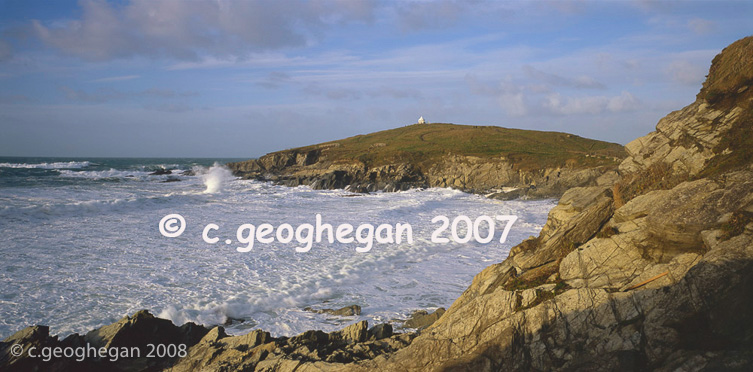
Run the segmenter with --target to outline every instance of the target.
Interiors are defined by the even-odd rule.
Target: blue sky
[[[420,115],[430,121],[568,132],[622,144],[653,130],[659,118],[694,101],[712,58],[731,42],[752,34],[753,2],[651,1],[372,1],[351,0],[214,1],[184,0],[56,1],[0,0],[0,156],[57,156],[254,157],[277,150],[332,140],[415,123]]]

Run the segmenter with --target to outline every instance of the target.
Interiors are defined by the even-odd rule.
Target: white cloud
[[[561,115],[590,114],[600,114],[606,112],[622,112],[635,110],[640,107],[640,101],[629,92],[623,91],[620,95],[611,97],[603,96],[569,97],[563,97],[558,93],[548,95],[541,105],[547,111],[554,114]]]
[[[673,81],[683,84],[690,85],[698,85],[703,81],[706,72],[705,68],[699,65],[691,63],[685,60],[679,60],[681,61],[676,61],[669,64],[665,71]]]
[[[95,0],[84,0],[80,3],[82,12],[80,19],[44,24],[39,21],[32,21],[33,34],[45,43],[66,53],[90,60],[106,60],[144,56],[152,58],[168,57],[181,60],[197,61],[200,55],[208,55],[222,59],[234,57],[243,59],[255,52],[290,47],[306,46],[313,40],[319,39],[329,24],[358,21],[371,21],[374,5],[369,1],[314,1],[290,0],[273,2],[232,0],[225,1],[133,0],[123,5],[117,5]]]
[[[617,112],[632,111],[637,109],[640,107],[640,103],[638,99],[632,94],[624,90],[620,95],[610,98],[607,105],[607,109],[612,112]]]
[[[550,85],[571,87],[581,89],[604,89],[605,87],[603,84],[588,76],[583,75],[573,78],[568,78],[542,71],[535,68],[529,65],[524,65],[523,68],[524,72],[530,77]]]
[[[169,89],[151,88],[139,91],[122,91],[110,88],[101,88],[92,92],[76,89],[63,85],[60,89],[67,100],[85,103],[101,103],[113,101],[118,101],[138,99],[142,98],[153,99],[157,98],[166,99],[172,99],[190,97],[199,95],[197,93],[188,91],[180,92]]]
[[[707,34],[711,32],[715,29],[716,25],[714,21],[707,20],[700,18],[694,18],[689,20],[687,24],[690,29],[696,34],[701,35]]]
[[[516,117],[525,116],[528,112],[528,110],[523,93],[517,92],[519,93],[508,93],[502,94],[499,98],[499,103],[502,108],[508,115],[512,117]]]

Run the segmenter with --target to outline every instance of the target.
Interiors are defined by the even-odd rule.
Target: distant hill
[[[417,124],[329,142],[271,153],[254,160],[228,164],[238,176],[274,181],[293,186],[304,184],[317,188],[349,188],[354,191],[401,190],[413,187],[450,187],[473,192],[497,192],[502,188],[534,188],[541,195],[552,195],[571,187],[590,182],[608,169],[614,169],[626,155],[622,145],[589,139],[566,133],[513,129],[491,126],[478,126],[436,123],[432,124]],[[559,183],[549,177],[555,170]],[[548,190],[555,185],[557,190]]]
[[[427,165],[449,154],[487,158],[507,157],[517,169],[528,169],[565,166],[568,161],[583,166],[592,166],[613,164],[626,156],[622,145],[589,139],[566,133],[503,128],[494,126],[478,126],[435,123],[433,124],[416,124],[330,142],[293,149],[288,151],[305,152],[316,149],[324,148],[329,161],[348,160],[360,161],[369,166],[379,166],[409,160],[416,164]]]

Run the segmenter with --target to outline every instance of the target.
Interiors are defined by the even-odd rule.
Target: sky
[[[733,41],[753,34],[753,1],[460,1],[280,0],[276,1],[174,0],[65,1],[0,0],[0,156],[121,157],[257,157],[265,153],[408,125],[423,117],[428,121],[564,132],[624,144],[653,130],[659,118],[694,101],[714,56]]]

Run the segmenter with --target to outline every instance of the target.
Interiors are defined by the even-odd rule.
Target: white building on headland
[[[420,118],[419,118],[417,123],[420,124],[426,124],[426,122],[424,118],[423,117],[422,115]]]

